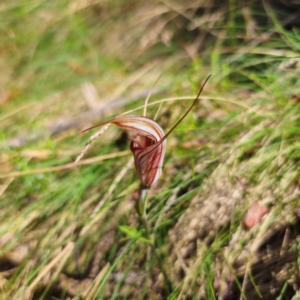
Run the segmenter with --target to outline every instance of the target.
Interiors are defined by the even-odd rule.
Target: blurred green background
[[[199,1],[103,1],[99,0],[49,1],[3,0],[0,4],[0,293],[1,299],[257,299],[298,299],[299,188],[300,8],[300,1]],[[118,114],[131,110],[139,116],[146,97],[157,78],[162,75],[151,96],[150,102],[159,102],[147,108],[147,116],[154,118],[167,132],[188,108],[208,74],[212,75],[196,107],[169,137],[163,176],[150,191],[148,217],[173,288],[172,293],[166,293],[157,262],[140,237],[143,231],[133,207],[138,183],[129,150],[128,135],[112,126],[93,142],[76,168],[72,164],[89,139],[89,133],[81,134],[82,130]]]

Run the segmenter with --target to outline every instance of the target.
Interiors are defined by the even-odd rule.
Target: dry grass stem
[[[65,170],[69,169],[74,168],[74,162],[58,166],[51,167],[38,169],[23,171],[17,171],[4,174],[0,174],[0,178],[6,178],[22,176],[43,173],[52,172]],[[131,152],[128,150],[125,151],[117,152],[109,154],[99,156],[78,161],[75,166],[86,165],[88,165],[97,162],[117,157],[127,156]]]
[[[104,197],[99,202],[93,211],[92,215],[96,214],[100,209],[103,205],[109,198],[112,194],[115,189],[118,185],[121,180],[126,174],[131,167],[132,169],[133,161],[134,163],[134,159],[132,156],[127,163],[122,169],[119,173],[115,178]]]
[[[144,104],[143,116],[146,116],[146,113],[149,99],[157,83],[161,77],[163,75],[160,75],[157,79],[149,92],[149,94],[148,94]]]
[[[103,278],[108,270],[110,266],[110,265],[108,262],[101,270],[95,279],[90,289],[87,290],[83,295],[84,295],[86,300],[89,300],[94,299],[95,294],[100,283]]]
[[[74,166],[76,166],[80,160],[81,160],[85,153],[89,148],[93,141],[97,139],[97,138],[103,134],[110,125],[111,124],[107,124],[102,127],[101,128],[101,129],[91,136],[83,149],[80,154],[76,159],[74,163]]]
[[[33,290],[35,287],[45,275],[49,273],[52,268],[59,263],[60,265],[65,263],[65,262],[69,257],[74,249],[74,245],[75,245],[73,242],[69,241],[62,251],[45,266],[38,275],[28,288],[30,289],[28,290]]]
[[[241,107],[247,110],[251,110],[252,109],[248,106],[240,102],[244,101],[242,100],[240,101],[230,100],[220,97],[208,97],[203,96],[199,97],[199,100],[207,100],[216,101],[233,104]],[[151,102],[152,103],[147,104],[147,107],[167,102],[181,101],[184,100],[194,100],[195,98],[195,96],[184,96],[182,97],[173,97],[160,100]],[[143,105],[131,110],[129,110],[121,114],[129,114],[138,110],[143,109],[144,109],[145,105]],[[258,114],[259,114],[259,112],[255,112]]]

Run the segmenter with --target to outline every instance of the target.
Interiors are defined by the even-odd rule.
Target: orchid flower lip
[[[140,148],[138,149],[143,149],[143,148],[140,143],[133,138],[128,138],[126,139],[132,142],[136,143],[140,146],[139,147],[135,147],[136,149]]]

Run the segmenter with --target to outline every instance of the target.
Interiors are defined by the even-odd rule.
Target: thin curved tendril
[[[191,110],[194,106],[199,98],[204,88],[204,87],[209,79],[212,75],[209,75],[206,79],[204,83],[202,84],[201,88],[198,93],[198,94],[193,103],[183,116],[179,119],[176,123],[165,135],[165,136],[154,145],[153,146],[152,150],[156,149],[160,144],[166,140],[166,139],[170,134],[180,123],[187,115]]]

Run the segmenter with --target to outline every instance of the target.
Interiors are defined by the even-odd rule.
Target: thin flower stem
[[[150,245],[155,256],[159,264],[159,267],[163,275],[167,290],[168,294],[170,294],[172,290],[172,285],[164,268],[161,258],[156,249],[153,235],[150,234],[148,222],[145,216],[140,217],[140,218],[145,230],[147,239],[150,240]]]
[[[145,230],[146,236],[146,238],[150,241],[150,245],[153,253],[157,260],[159,265],[159,267],[163,275],[166,286],[166,291],[167,289],[168,294],[170,294],[172,290],[172,285],[164,268],[161,257],[158,253],[156,248],[155,245],[155,240],[154,235],[151,234],[149,228],[149,224],[147,218],[146,212],[146,208],[148,189],[141,184],[140,186],[139,193],[139,197],[138,202],[136,206],[137,212],[140,218],[142,224]]]
[[[139,191],[139,195],[136,209],[140,217],[146,217],[146,211],[147,197],[149,189],[149,188],[145,186],[141,183],[140,184]]]

